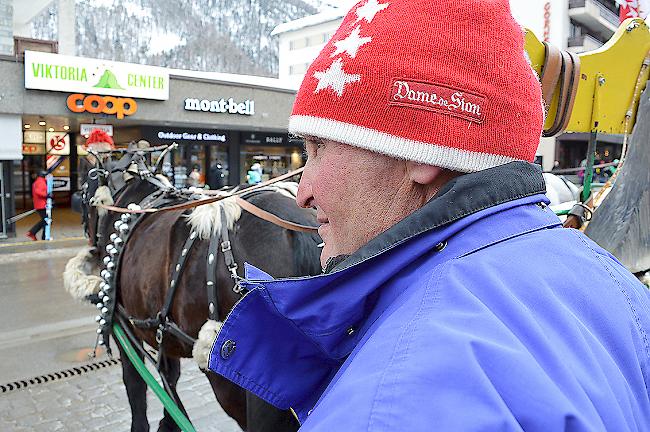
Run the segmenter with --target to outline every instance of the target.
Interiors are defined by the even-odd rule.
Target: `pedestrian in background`
[[[288,130],[305,139],[307,159],[297,195],[298,205],[316,210],[324,245],[321,255],[324,275],[277,280],[247,264],[246,279],[237,282],[247,292],[229,314],[218,333],[208,368],[282,409],[294,409],[303,431],[390,432],[461,431],[650,431],[650,296],[646,288],[611,255],[577,230],[566,229],[548,205],[541,168],[533,163],[544,123],[541,87],[524,51],[524,31],[512,18],[508,0],[364,0],[352,8],[331,40],[309,68],[297,94]]]
[[[35,180],[32,185],[32,194],[33,206],[40,218],[40,219],[26,234],[26,236],[34,241],[38,240],[36,236],[39,231],[42,231],[41,239],[45,240],[46,212],[46,208],[48,195],[47,190],[46,171],[39,171]]]

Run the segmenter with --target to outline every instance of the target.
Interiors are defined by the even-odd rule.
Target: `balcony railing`
[[[601,17],[614,26],[618,27],[620,23],[620,19],[616,12],[613,11],[612,8],[616,8],[616,6],[609,7],[602,3],[596,0],[569,0],[569,9],[582,8],[592,5],[597,8],[600,16]]]
[[[601,47],[603,43],[595,38],[589,35],[579,35],[568,38],[568,48],[576,48],[575,52],[592,51],[597,49]]]

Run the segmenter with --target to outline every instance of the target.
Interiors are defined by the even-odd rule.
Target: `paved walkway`
[[[78,241],[83,240],[84,235],[81,222],[81,215],[73,211],[69,208],[54,208],[53,211],[52,237],[53,241],[60,243],[63,241]],[[36,214],[32,214],[16,222],[16,238],[0,239],[0,249],[7,244],[17,244],[42,243],[42,241],[33,242],[24,235],[31,227],[39,221],[40,217]],[[38,237],[40,240],[40,232]]]
[[[130,431],[130,409],[121,377],[121,368],[119,364],[82,375],[34,386],[0,395],[0,430],[18,432],[41,432],[63,431],[70,432],[93,431]],[[183,360],[183,371],[177,387],[180,396],[197,431],[234,432],[241,431],[235,421],[228,417],[218,404],[206,378],[190,360]],[[148,392],[148,416],[152,431],[156,430],[158,422],[163,416],[163,407],[152,392]]]
[[[9,388],[8,383],[86,366],[89,362],[87,355],[96,341],[95,307],[74,301],[63,289],[61,274],[66,263],[86,241],[62,239],[49,242],[9,243],[0,245],[0,363],[0,387]],[[128,431],[130,427],[130,410],[121,378],[121,367],[117,365],[70,377],[0,394],[0,431]],[[198,431],[212,431],[235,432],[241,430],[220,408],[205,377],[190,360],[183,362],[183,373],[178,387],[180,395]],[[162,416],[162,406],[151,392],[149,396],[149,416],[153,431]],[[105,356],[96,360],[106,360]]]

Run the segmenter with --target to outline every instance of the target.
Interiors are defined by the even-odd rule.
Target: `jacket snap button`
[[[446,248],[447,244],[446,240],[435,245],[435,248],[437,252],[440,252]]]
[[[354,327],[349,327],[346,332],[347,332],[348,336],[352,336],[355,332],[356,331]]]
[[[226,360],[231,357],[234,352],[236,348],[236,344],[235,341],[231,340],[226,340],[222,345],[220,352],[222,359]]]

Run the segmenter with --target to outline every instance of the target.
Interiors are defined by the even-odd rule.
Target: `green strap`
[[[597,132],[592,132],[589,140],[587,154],[587,160],[585,169],[584,174],[583,189],[581,202],[586,203],[591,193],[591,189],[593,177],[593,170],[595,154],[597,138]]]
[[[125,334],[123,329],[117,323],[113,323],[113,333],[118,342],[122,347],[127,356],[130,361],[147,384],[151,388],[175,422],[184,432],[197,432],[189,420],[151,374],[146,367],[144,363],[139,357]],[[121,360],[126,362],[126,359]]]

